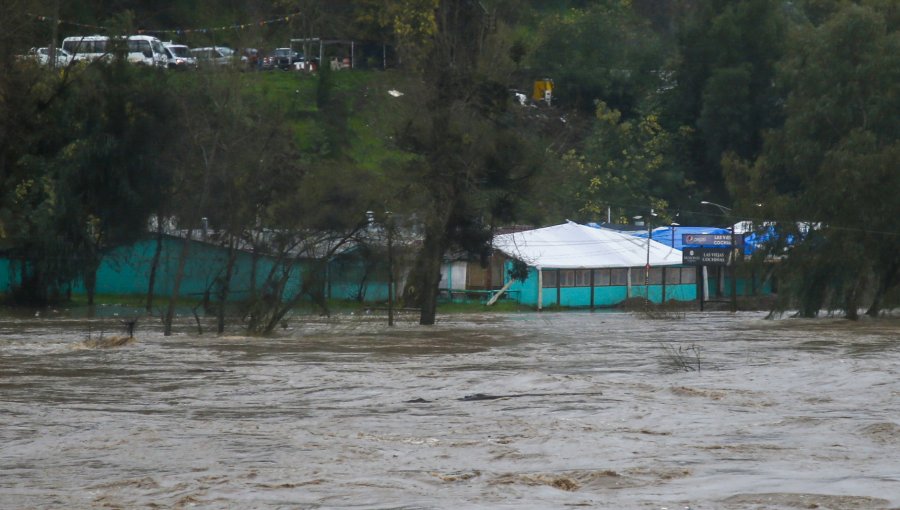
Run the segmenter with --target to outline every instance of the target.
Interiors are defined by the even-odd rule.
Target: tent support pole
[[[556,273],[556,305],[561,307],[561,270],[557,268]]]
[[[666,266],[662,266],[662,291],[661,304],[665,305],[666,301]]]
[[[538,290],[537,309],[539,312],[542,311],[543,291],[543,272],[541,267],[537,267],[538,279]]]
[[[594,269],[590,269],[590,308],[592,312],[595,308],[595,281],[594,276],[595,272]]]
[[[631,278],[632,268],[628,267],[630,268],[627,268],[626,277],[626,298],[630,299],[632,296],[632,291]]]
[[[709,275],[708,266],[702,266],[703,295],[703,299],[707,301],[709,300]]]

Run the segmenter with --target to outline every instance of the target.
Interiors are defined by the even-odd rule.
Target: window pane
[[[595,286],[610,286],[610,269],[598,269],[594,271],[594,282]]]
[[[676,268],[668,267],[665,271],[665,281],[667,285],[681,284],[681,268]]]
[[[571,287],[575,285],[575,270],[560,270],[560,287]]]
[[[685,268],[681,268],[681,284],[692,284],[696,283],[696,275],[697,269],[694,267],[687,267]]]
[[[542,283],[544,288],[555,288],[557,285],[557,270],[542,270]]]
[[[591,270],[576,270],[576,280],[575,285],[582,287],[587,287],[591,285]]]
[[[635,267],[631,269],[631,284],[641,286],[645,284],[645,267]]]
[[[621,286],[627,285],[627,278],[628,270],[625,268],[619,268],[615,269],[611,269],[610,285]]]
[[[649,275],[649,283],[652,285],[662,285],[662,267],[651,267]]]

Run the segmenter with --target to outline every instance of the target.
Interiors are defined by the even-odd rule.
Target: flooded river
[[[273,339],[194,334],[186,321],[176,336],[166,338],[150,319],[139,322],[134,342],[107,348],[97,339],[122,334],[115,318],[87,319],[58,314],[11,316],[0,314],[0,508],[438,508],[793,509],[822,508],[845,509],[900,508],[900,321],[766,320],[760,313],[693,313],[650,319],[639,314],[574,312],[442,316],[437,327],[418,327],[411,318],[392,329],[370,317],[345,315],[329,319],[294,320]]]

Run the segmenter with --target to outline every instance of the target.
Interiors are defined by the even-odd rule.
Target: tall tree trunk
[[[96,289],[96,275],[99,264],[91,262],[91,265],[84,274],[84,282],[87,295],[88,306],[92,306],[94,305]]]
[[[859,307],[859,297],[861,285],[861,282],[855,282],[845,296],[845,314],[847,319],[855,321],[859,319],[858,309]]]
[[[147,312],[151,312],[155,290],[155,283],[163,242],[163,233],[162,216],[159,212],[157,215],[157,222],[156,243],[153,258],[151,263],[145,307]]]
[[[876,288],[872,303],[865,314],[871,317],[877,317],[881,310],[884,296],[891,287],[897,283],[898,277],[900,277],[900,263],[892,263],[882,275]]]
[[[193,233],[192,227],[188,231],[183,243],[179,258],[177,269],[173,286],[169,299],[167,311],[164,320],[164,336],[171,336],[172,332],[172,323],[174,318],[176,302],[179,296],[180,288],[184,275],[186,263],[189,253],[191,240]]]
[[[444,253],[444,242],[442,242],[446,235],[442,226],[436,229],[426,232],[420,259],[420,285],[419,294],[420,316],[420,325],[434,325],[436,320],[437,297],[440,281],[440,271]]]
[[[250,279],[250,296],[249,300],[252,302],[256,299],[257,281],[257,268],[259,257],[259,251],[258,244],[253,240],[252,257]]]
[[[217,320],[217,333],[221,335],[224,331],[225,327],[225,307],[230,290],[230,285],[237,256],[237,251],[235,247],[235,240],[232,236],[229,245],[229,251],[225,274],[218,295]]]

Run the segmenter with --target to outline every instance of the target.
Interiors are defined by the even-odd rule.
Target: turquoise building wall
[[[118,248],[104,258],[98,270],[96,288],[97,294],[143,294],[147,292],[152,262],[156,247],[156,239],[145,239],[130,246]],[[207,291],[211,291],[213,299],[219,287],[216,280],[224,278],[229,249],[200,241],[191,241],[179,295],[188,298],[202,298]],[[168,296],[172,293],[184,239],[166,236],[163,240],[154,287],[155,295]],[[230,285],[229,300],[241,300],[250,295],[253,260],[253,254],[239,250],[234,266]],[[259,256],[256,265],[256,289],[260,289],[274,263],[271,257]],[[287,287],[287,292],[294,292],[300,287],[302,267],[294,267],[294,274]],[[80,282],[73,287],[73,293],[84,293],[84,286]]]
[[[762,276],[744,277],[738,276],[736,280],[736,296],[771,295],[774,291],[771,279],[764,279]],[[711,272],[707,279],[707,284],[708,296],[712,299],[719,297],[731,297],[731,278],[727,273],[722,277],[723,285],[721,292],[718,291],[718,278]],[[754,284],[752,278],[756,280]]]
[[[122,295],[145,294],[148,289],[151,267],[157,240],[148,238],[132,245],[115,249],[103,259],[97,273],[96,293]],[[362,287],[365,302],[387,300],[387,284],[380,273],[366,272],[364,262],[358,257],[350,255],[331,261],[327,270],[326,297],[351,300],[358,298]],[[229,249],[200,241],[191,241],[179,295],[188,298],[202,299],[208,290],[214,300],[218,289],[217,279],[224,278]],[[155,296],[169,296],[172,292],[184,239],[167,236],[163,239],[154,287]],[[237,301],[249,297],[253,278],[253,254],[245,251],[238,251],[230,284],[229,300]],[[255,278],[257,292],[263,291],[262,286],[276,262],[271,256],[257,256]],[[292,296],[300,289],[304,273],[308,270],[302,262],[292,267],[292,275],[284,292]],[[8,292],[14,281],[10,274],[10,261],[0,258],[0,293]],[[73,294],[83,294],[85,290],[82,282],[74,282],[72,288]]]
[[[0,258],[0,293],[7,293],[10,289],[10,284],[12,279],[12,275],[10,275],[10,269],[11,271],[10,262],[6,259]]]
[[[557,287],[544,288],[542,295],[542,308],[556,305],[566,307],[591,307],[591,295],[593,291],[594,307],[606,307],[613,306],[624,301],[628,298],[628,285],[611,285],[613,286],[577,287],[560,287],[557,294]],[[520,303],[537,307],[538,301],[538,272],[536,268],[529,268],[528,277],[523,281],[517,281],[512,284],[509,289],[512,295],[517,295]],[[665,285],[665,293],[666,301],[694,301],[697,297],[697,288],[696,284]],[[647,297],[652,302],[661,303],[663,296],[663,285],[631,285],[631,297]]]
[[[327,294],[329,298],[340,300],[356,300],[362,298],[362,301],[369,302],[387,301],[388,295],[387,272],[385,268],[367,262],[351,253],[334,258],[328,265],[328,281]]]

